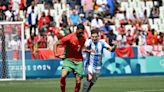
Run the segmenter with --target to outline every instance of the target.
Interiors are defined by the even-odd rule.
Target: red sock
[[[80,91],[80,87],[81,83],[76,83],[76,85],[74,91],[75,92],[79,92]]]
[[[66,81],[65,78],[61,78],[60,81],[60,87],[62,92],[65,92]]]

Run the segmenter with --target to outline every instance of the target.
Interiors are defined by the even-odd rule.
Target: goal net
[[[24,39],[24,23],[22,22],[0,22],[0,80],[24,80],[26,79],[25,74],[25,56]]]

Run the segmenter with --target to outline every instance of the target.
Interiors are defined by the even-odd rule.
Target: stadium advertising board
[[[155,56],[146,56],[148,57],[140,58],[124,58],[116,57],[112,58],[104,59],[102,68],[101,72],[101,76],[114,76],[131,75],[141,75],[160,74],[164,74],[164,59],[163,57]],[[61,66],[63,61],[57,60],[27,60],[26,63],[26,77],[29,78],[49,78],[60,77],[60,72],[62,67]],[[20,68],[18,65],[19,61],[10,61],[10,63],[7,70],[8,70],[8,74],[14,73],[13,76],[18,76],[19,74],[18,70],[21,69],[21,65]],[[69,76],[72,77],[72,75]],[[0,64],[1,66],[1,62]],[[11,63],[12,62],[14,63]]]

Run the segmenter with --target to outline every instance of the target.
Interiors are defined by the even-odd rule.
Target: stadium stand
[[[54,40],[57,40],[66,35],[62,33],[67,34],[67,29],[69,32],[73,32],[75,28],[70,19],[70,16],[72,13],[73,8],[77,11],[73,11],[78,15],[82,14],[80,15],[84,16],[79,20],[86,26],[88,33],[92,28],[96,28],[92,24],[93,19],[101,19],[103,24],[100,28],[104,33],[106,33],[102,35],[108,39],[108,32],[112,29],[117,36],[117,40],[120,46],[152,45],[164,45],[164,8],[163,4],[164,0],[108,0],[80,0],[81,2],[78,0],[44,0],[46,1],[40,0],[31,0],[34,2],[30,4],[26,3],[25,4],[26,0],[2,0],[0,3],[0,21],[24,21],[25,25],[25,34],[26,40],[33,40],[35,39],[38,44],[37,48],[41,48],[48,49],[48,44],[47,40],[49,35],[52,35],[53,38],[52,45]],[[31,19],[31,23],[35,22],[36,30],[36,35],[30,35],[30,26],[34,24],[29,24],[29,19]],[[128,37],[127,36],[128,30],[130,30],[132,39],[132,44],[127,44]],[[143,40],[137,37],[144,37],[145,43],[139,42]],[[62,18],[62,14],[65,10],[66,16]],[[30,43],[26,42],[27,48],[28,50]],[[21,5],[21,7],[15,9],[15,6],[18,6]],[[45,12],[45,16],[42,18],[42,13]],[[88,16],[89,13],[92,14],[92,18]],[[157,40],[162,39],[162,44]],[[50,21],[50,15],[53,19],[53,21]],[[151,41],[148,45],[148,39],[151,39]],[[66,21],[69,23],[65,26]],[[31,7],[35,8],[33,11]],[[147,28],[150,26],[151,29]],[[32,13],[31,17],[29,15]],[[125,37],[124,41],[122,39]],[[41,40],[43,38],[46,40]],[[97,25],[96,23],[95,21],[95,25]],[[150,34],[149,31],[147,31],[150,30]],[[85,12],[84,10],[85,7]]]

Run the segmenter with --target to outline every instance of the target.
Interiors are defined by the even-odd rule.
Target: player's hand
[[[118,42],[116,41],[112,41],[112,44],[117,45],[118,45]]]
[[[65,55],[56,55],[57,58],[64,59],[65,57]]]
[[[96,51],[92,49],[88,51],[91,53],[94,53]]]
[[[112,47],[111,51],[114,52],[117,47],[117,45],[116,45],[112,46]]]

